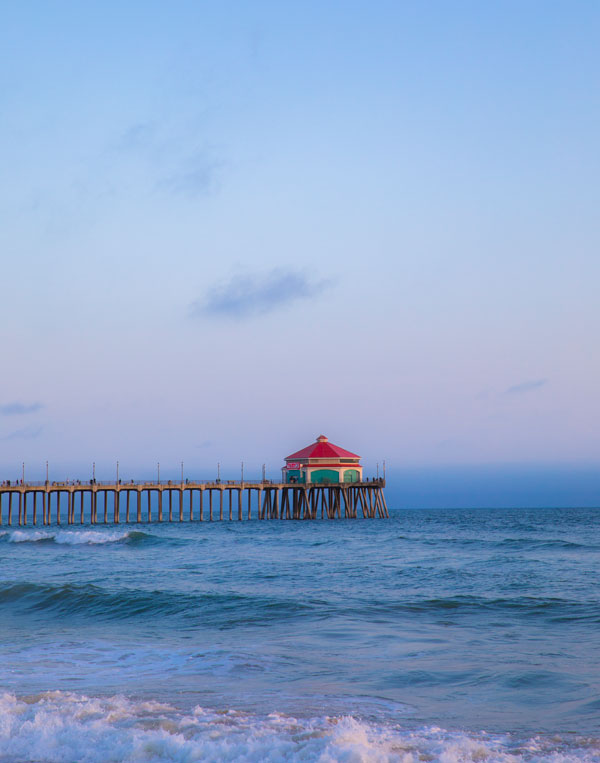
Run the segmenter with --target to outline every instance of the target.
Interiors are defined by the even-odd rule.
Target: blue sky
[[[24,2],[0,9],[0,246],[3,284],[0,317],[4,364],[0,389],[0,464],[9,476],[25,459],[34,474],[49,458],[58,472],[87,470],[92,459],[109,469],[117,458],[134,477],[158,460],[176,470],[181,459],[200,474],[221,464],[278,467],[282,457],[324,433],[342,446],[360,452],[369,468],[383,458],[398,468],[507,464],[595,465],[599,462],[598,258],[600,9],[596,2],[184,2]]]

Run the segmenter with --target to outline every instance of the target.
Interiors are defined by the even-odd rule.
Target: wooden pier
[[[241,521],[256,518],[260,520],[300,520],[389,517],[384,491],[385,479],[375,479],[371,481],[333,484],[310,483],[304,484],[277,483],[269,481],[161,482],[52,482],[0,485],[0,525],[36,526],[134,523],[233,520]]]

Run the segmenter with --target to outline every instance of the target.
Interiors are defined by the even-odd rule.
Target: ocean
[[[0,761],[88,762],[125,761],[444,761],[600,761],[600,588],[600,509],[393,510],[389,520],[259,521],[46,528],[0,528]]]

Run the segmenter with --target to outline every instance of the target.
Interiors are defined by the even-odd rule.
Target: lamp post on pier
[[[161,463],[157,462],[157,483],[160,484],[160,464]]]
[[[93,461],[93,477],[92,475],[93,484],[97,483],[96,482],[95,461],[94,463]]]
[[[184,479],[184,463],[182,460],[181,465],[181,482],[183,485]]]
[[[48,473],[48,460],[46,460],[46,484],[47,484],[49,480]]]
[[[244,463],[242,460],[241,465],[241,482],[243,485],[244,479]]]
[[[116,466],[116,483],[118,486],[119,482],[119,462],[117,459]]]
[[[23,462],[22,465],[22,484],[25,484],[25,462]]]

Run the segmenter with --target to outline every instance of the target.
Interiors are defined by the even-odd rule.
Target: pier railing
[[[122,489],[141,486],[146,487],[169,488],[167,487],[179,488],[183,487],[212,486],[233,487],[237,489],[240,485],[254,486],[265,485],[286,485],[290,487],[297,487],[323,485],[328,486],[344,485],[349,486],[361,484],[372,484],[385,486],[385,480],[381,478],[368,479],[360,483],[356,482],[340,483],[330,482],[310,483],[284,483],[279,480],[265,479],[223,480],[219,479],[197,480],[186,478],[182,480],[117,480],[86,480],[34,481],[28,480],[24,482],[20,480],[14,481],[5,481],[0,484],[0,492],[4,489],[21,489],[55,487],[79,487],[89,489],[95,487],[118,486]]]

